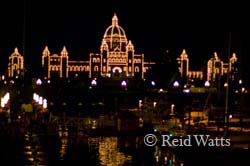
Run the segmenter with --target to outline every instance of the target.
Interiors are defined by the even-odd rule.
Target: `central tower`
[[[118,24],[118,18],[116,14],[112,18],[112,23],[105,31],[102,41],[100,49],[100,55],[96,54],[91,54],[91,66],[92,70],[91,77],[98,76],[98,70],[100,67],[99,73],[103,76],[121,76],[132,77],[137,76],[135,77],[143,78],[143,74],[144,56],[143,54],[139,55],[134,55],[134,47],[131,41],[127,39],[124,29]],[[97,57],[100,56],[101,64],[100,66],[96,63],[99,58]]]

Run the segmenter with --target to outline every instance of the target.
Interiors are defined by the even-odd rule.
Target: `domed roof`
[[[115,13],[112,19],[112,25],[109,26],[106,30],[104,34],[103,38],[109,46],[109,48],[112,48],[112,43],[117,42],[115,43],[120,43],[117,45],[121,45],[121,43],[126,43],[127,45],[127,40],[126,35],[124,29],[120,26],[118,24],[118,18]]]

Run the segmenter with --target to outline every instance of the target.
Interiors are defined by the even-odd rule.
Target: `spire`
[[[127,50],[129,51],[133,51],[134,49],[134,47],[130,39],[127,46]]]
[[[67,56],[68,54],[68,53],[65,46],[64,46],[61,52],[62,57],[63,56]]]
[[[186,48],[185,50],[184,48],[181,54],[181,58],[184,59],[188,58],[188,56],[186,52]]]
[[[232,58],[237,58],[236,53],[233,53],[232,56]]]
[[[231,58],[230,59],[230,63],[234,63],[238,60],[237,59],[236,53],[233,53]]]
[[[214,56],[215,60],[218,60],[219,59],[218,56],[217,52],[214,52]]]
[[[15,47],[14,52],[15,54],[19,55],[18,49],[19,48]]]
[[[117,26],[118,24],[118,18],[115,12],[114,15],[112,19],[112,26]]]
[[[49,48],[48,50],[48,46],[45,46],[45,49],[43,51],[43,55],[49,55],[50,53]]]
[[[186,49],[183,49],[182,54],[186,54]]]
[[[102,42],[101,47],[101,51],[106,50],[107,51],[108,50],[108,46],[106,40],[103,39]]]
[[[103,39],[102,41],[102,45],[105,45],[106,47],[107,43],[106,40]]]
[[[66,47],[64,45],[62,51],[65,52],[67,52]]]

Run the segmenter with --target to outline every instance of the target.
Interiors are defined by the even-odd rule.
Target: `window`
[[[95,63],[99,63],[100,62],[100,58],[93,58],[93,62]]]
[[[135,72],[139,72],[139,70],[140,72],[139,67],[135,67]]]
[[[14,62],[12,63],[17,64],[18,62],[18,61],[17,57],[14,57],[13,60]]]
[[[99,67],[98,66],[94,66],[94,71],[99,71]]]
[[[141,59],[134,59],[134,63],[141,63]]]

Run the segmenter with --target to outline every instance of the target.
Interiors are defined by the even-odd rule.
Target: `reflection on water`
[[[47,135],[41,135],[29,132],[25,135],[25,139],[21,154],[19,157],[20,161],[17,165],[85,165],[89,163],[88,165],[109,166],[185,166],[190,166],[203,165],[204,163],[214,165],[231,165],[231,163],[237,163],[240,161],[243,163],[249,163],[249,153],[231,153],[222,149],[176,148],[169,148],[156,145],[148,148],[144,143],[143,136],[95,136],[91,136],[83,131],[80,135],[76,132],[64,127],[55,134]],[[244,161],[238,160],[239,159],[244,159]]]
[[[64,126],[64,127],[59,126],[57,132],[57,133],[48,134],[44,133],[27,132],[24,137],[24,143],[21,152],[18,156],[21,165],[44,165],[42,166],[51,165],[70,165],[90,163],[90,165],[111,166],[128,166],[132,165],[149,166],[175,166],[173,165],[183,166],[183,162],[178,158],[176,154],[169,151],[165,148],[163,150],[160,146],[149,147],[145,146],[143,136],[103,136],[91,136],[85,131],[77,132],[71,130]]]
[[[66,127],[59,127],[56,134],[47,135],[43,134],[27,133],[25,136],[25,140],[20,159],[24,165],[73,165],[79,163],[85,164],[86,163],[92,163],[89,165],[112,166],[127,166],[131,165],[150,166],[175,166],[173,165],[184,166],[183,162],[176,154],[169,151],[165,148],[163,150],[160,146],[149,147],[145,146],[143,136],[91,136],[84,132],[83,130],[79,136],[79,132],[72,131]]]
[[[69,141],[68,136],[69,132],[68,134],[68,128],[66,128],[63,130],[59,127],[60,129],[58,130],[58,134],[60,138],[61,142],[61,146],[59,152],[61,160],[62,159],[63,159],[66,153],[66,151],[68,147],[68,139]]]
[[[184,166],[184,161],[172,151],[171,151],[166,148],[162,148],[158,146],[155,146],[154,152],[154,156],[155,160],[157,166],[159,165],[164,166]]]
[[[42,147],[40,143],[40,141],[38,135],[34,133],[27,132],[25,135],[24,142],[23,150],[21,154],[20,153],[20,158],[23,164],[26,165],[48,165],[47,159],[48,160],[47,156]]]
[[[119,151],[118,146],[118,138],[116,137],[100,137],[99,140],[99,154],[100,164],[105,165],[119,166],[124,164],[126,162],[131,163],[132,161],[132,157],[131,155],[127,155],[122,152]]]
[[[81,159],[76,159],[79,160],[88,162],[88,160],[94,159],[98,165],[105,166],[114,166],[133,165],[136,159],[135,155],[137,152],[136,150],[140,149],[143,144],[143,139],[135,136],[128,137],[124,136],[123,137],[109,136],[90,136],[81,132],[80,135],[74,132],[72,132],[66,128],[61,128],[58,131],[58,135],[60,139],[60,144],[59,153],[60,161],[67,161],[76,160],[75,154],[81,152],[83,153],[79,154]],[[145,159],[144,157],[146,153],[139,154],[138,150],[137,159],[140,155],[142,156],[141,161],[137,161],[143,163]],[[140,164],[143,165],[148,165],[146,164]],[[153,154],[152,157],[153,159]]]
[[[120,166],[125,164],[126,163],[131,163],[132,161],[132,155],[126,154],[120,151],[119,147],[118,146],[118,137],[101,137],[103,136],[95,137],[80,137],[75,135],[77,141],[70,145],[69,142],[72,142],[72,138],[73,134],[70,134],[71,138],[69,138],[69,132],[67,128],[63,129],[65,130],[60,130],[59,129],[58,134],[60,138],[61,144],[59,152],[60,156],[60,160],[64,160],[68,157],[67,153],[70,153],[70,146],[75,146],[72,144],[87,144],[88,149],[86,149],[89,153],[94,154],[99,163],[104,166]],[[87,146],[82,146],[85,147]]]

